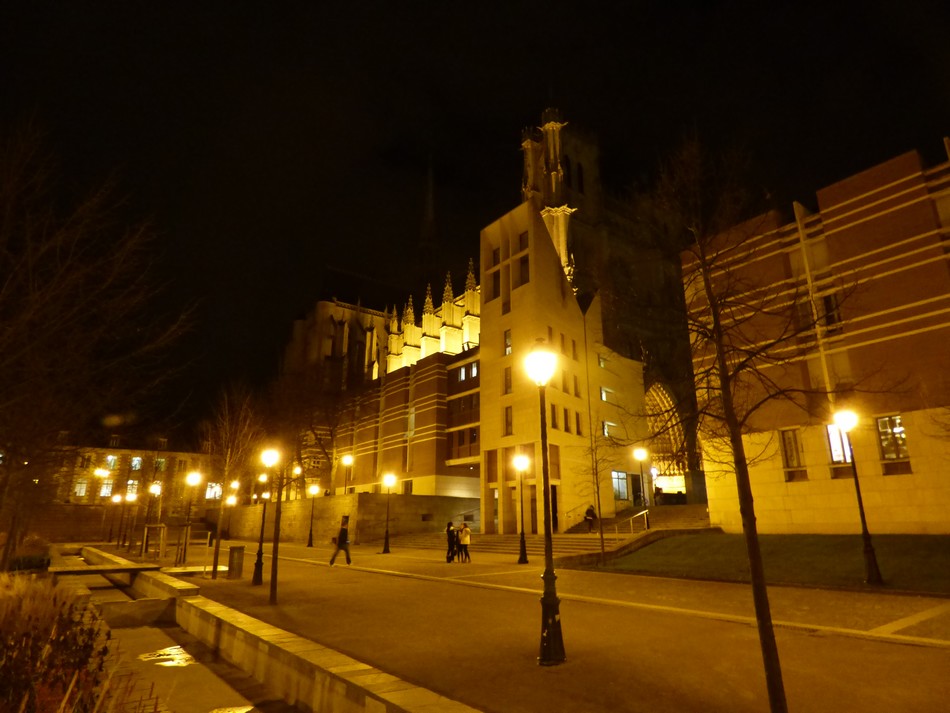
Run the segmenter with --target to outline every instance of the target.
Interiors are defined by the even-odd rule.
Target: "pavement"
[[[518,566],[516,555],[472,552],[472,564],[446,563],[440,551],[400,549],[397,537],[388,554],[379,553],[379,544],[352,545],[353,565],[328,565],[332,547],[280,543],[277,605],[269,605],[271,562],[265,543],[264,586],[250,585],[257,542],[224,542],[221,561],[227,563],[227,545],[246,546],[242,579],[211,578],[200,566],[211,561],[203,547],[192,550],[189,562],[202,595],[329,647],[410,682],[489,713],[533,713],[543,711],[729,711],[765,711],[769,709],[750,587],[745,585],[563,569],[556,572],[566,660],[558,666],[538,666],[542,559]],[[947,712],[950,688],[950,598],[774,586],[768,590],[789,711]],[[236,702],[207,688],[185,706],[168,707],[175,713],[203,713],[224,708],[279,706],[260,691],[248,691]]]

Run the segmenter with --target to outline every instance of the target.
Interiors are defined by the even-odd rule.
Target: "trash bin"
[[[231,546],[229,549],[228,572],[228,579],[240,579],[242,576],[245,548],[244,544],[239,546]]]

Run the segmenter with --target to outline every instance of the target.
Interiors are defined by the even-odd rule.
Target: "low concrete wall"
[[[178,599],[176,617],[177,624],[227,661],[249,674],[286,702],[308,712],[333,711],[337,713],[412,713],[477,713],[475,709],[404,681],[319,644],[274,627],[201,596]]]
[[[409,683],[312,641],[270,625],[199,595],[198,587],[159,572],[135,572],[130,589],[139,599],[126,603],[110,603],[102,612],[110,626],[147,625],[141,619],[149,615],[174,622],[229,663],[237,667],[266,687],[270,693],[308,713],[330,711],[341,713],[479,713],[475,709]],[[91,564],[135,564],[92,547],[83,547],[80,554]],[[122,577],[127,575],[103,575],[110,577]]]

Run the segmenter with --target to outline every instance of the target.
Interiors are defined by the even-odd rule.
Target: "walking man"
[[[351,559],[349,547],[348,530],[348,524],[349,516],[345,515],[342,519],[341,527],[336,540],[336,548],[330,560],[330,566],[333,566],[336,558],[340,551],[344,551],[346,558],[346,564],[351,565]]]

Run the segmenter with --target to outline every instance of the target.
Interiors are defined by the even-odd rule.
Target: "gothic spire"
[[[427,284],[424,305],[423,310],[423,314],[435,314],[435,310],[432,297],[431,290],[431,284]]]
[[[454,298],[453,290],[451,280],[451,272],[449,271],[446,275],[446,279],[443,292],[443,304],[452,302]]]
[[[468,271],[466,278],[465,289],[467,291],[473,291],[477,289],[477,283],[474,272],[474,262],[472,258],[469,258]]]

